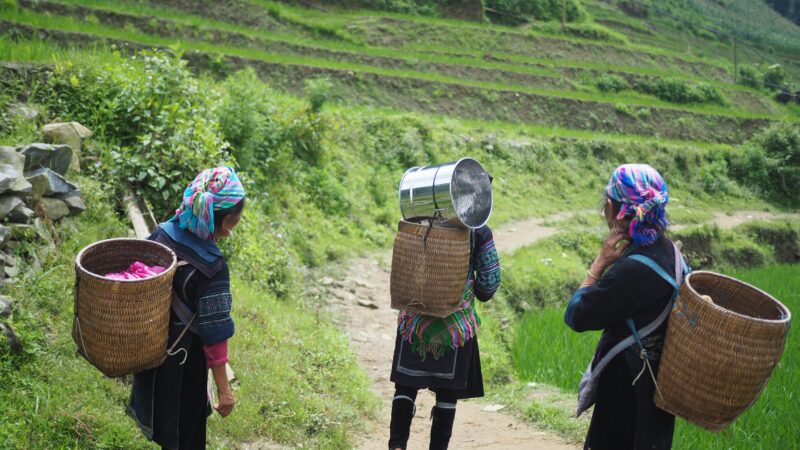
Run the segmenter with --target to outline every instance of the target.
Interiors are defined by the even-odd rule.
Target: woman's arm
[[[213,407],[219,413],[221,417],[227,417],[233,410],[235,402],[232,390],[228,382],[226,368],[225,364],[222,364],[211,368],[217,389],[218,404]]]
[[[491,299],[500,286],[501,281],[499,256],[495,247],[492,232],[488,227],[484,227],[476,232],[476,238],[478,246],[475,257],[475,270],[476,274],[475,285],[475,293],[477,298],[481,301],[487,301]]]

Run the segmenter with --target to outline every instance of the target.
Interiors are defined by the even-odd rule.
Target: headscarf
[[[227,167],[219,167],[211,169],[207,169],[201,172],[187,187],[184,193],[181,206],[175,213],[181,229],[187,229],[200,238],[206,240],[215,238],[216,234],[214,222],[214,212],[229,209],[236,205],[244,199],[245,192],[241,182],[234,169]]]
[[[606,188],[606,193],[609,198],[622,204],[616,219],[631,217],[629,233],[635,244],[645,246],[652,245],[669,225],[666,216],[665,208],[669,200],[667,184],[656,170],[647,164],[625,164],[615,169]]]

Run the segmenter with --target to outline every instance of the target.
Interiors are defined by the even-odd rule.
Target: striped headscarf
[[[214,212],[228,209],[234,206],[244,199],[245,191],[234,169],[227,167],[219,167],[204,170],[188,185],[184,193],[181,206],[175,213],[181,229],[187,229],[200,238],[205,240],[214,239],[216,235],[214,220]]]
[[[645,246],[652,245],[669,225],[666,216],[666,206],[669,200],[667,184],[656,170],[647,164],[626,164],[615,169],[606,188],[606,193],[609,198],[622,204],[616,219],[621,219],[627,217],[631,218],[629,234],[635,244]]]

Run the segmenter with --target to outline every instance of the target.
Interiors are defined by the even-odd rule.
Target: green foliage
[[[743,85],[755,88],[760,88],[763,83],[763,75],[760,71],[757,66],[751,65],[744,65],[739,67],[739,77],[738,82]]]
[[[305,80],[305,91],[308,98],[312,113],[319,113],[326,102],[330,100],[333,87],[331,80],[327,77],[322,77],[313,79]]]
[[[699,83],[693,84],[682,79],[672,78],[663,79],[661,78],[645,78],[636,81],[634,85],[635,90],[655,96],[663,100],[675,103],[691,104],[692,103],[713,103],[725,106],[726,102],[720,90],[715,86],[703,83]]]
[[[755,190],[773,198],[778,202],[790,205],[796,205],[800,204],[797,193],[800,188],[800,125],[788,123],[779,123],[757,135],[731,158],[731,171],[732,175]]]
[[[616,93],[629,88],[627,81],[623,78],[619,76],[611,74],[606,74],[597,78],[596,83],[598,89],[603,92],[609,92]]]
[[[166,211],[176,206],[187,183],[202,169],[226,163],[228,143],[222,139],[217,122],[208,114],[209,100],[200,85],[185,67],[185,62],[161,53],[144,52],[132,59],[117,58],[102,67],[94,66],[77,67],[69,63],[57,65],[45,88],[38,92],[37,100],[49,108],[55,116],[83,123],[109,144],[109,150],[99,147],[99,153],[92,155],[99,161],[89,168],[112,187],[122,191],[127,185],[144,193],[158,211]]]
[[[488,15],[494,22],[509,24],[517,24],[526,22],[528,18],[539,21],[560,21],[562,17],[562,0],[485,0]],[[579,22],[585,20],[587,15],[579,0],[567,0],[566,5],[566,18],[568,22]]]
[[[764,85],[767,89],[774,90],[779,90],[784,88],[787,75],[784,67],[779,64],[775,64],[768,67],[764,72],[763,77]]]

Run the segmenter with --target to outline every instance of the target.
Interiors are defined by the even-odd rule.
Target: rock
[[[31,195],[35,201],[44,196],[49,196],[57,194],[65,194],[78,189],[64,178],[64,177],[48,168],[41,168],[28,173],[27,180],[32,186]]]
[[[325,277],[319,282],[324,286],[331,286],[334,282],[335,281],[331,278],[329,277]]]
[[[507,405],[497,404],[490,404],[483,408],[483,411],[490,412],[497,412],[505,408],[506,406]]]
[[[73,170],[80,171],[80,154],[82,150],[82,140],[92,136],[92,132],[81,124],[76,122],[70,122],[66,123],[54,123],[45,125],[43,129],[44,142],[56,144],[63,144],[71,146],[73,150],[72,160],[69,168]]]
[[[17,171],[12,165],[6,164],[0,164],[0,192],[5,192],[9,190],[14,182],[21,177],[22,174]]]
[[[13,241],[8,244],[9,248],[14,247],[13,242],[16,241],[30,241],[35,239],[40,236],[34,225],[20,224],[10,224],[9,227],[11,231],[10,236]]]
[[[33,106],[20,103],[12,103],[8,109],[9,115],[22,118],[26,120],[35,120],[39,118],[40,112],[37,108]]]
[[[17,149],[21,154],[25,156],[25,170],[30,171],[43,168],[48,168],[61,175],[65,175],[71,164],[73,159],[73,150],[71,146],[67,145],[56,145],[36,143]]]
[[[34,219],[36,215],[34,211],[30,209],[23,203],[19,205],[15,208],[9,213],[8,217],[12,222],[25,224],[29,223]]]
[[[0,243],[4,243],[6,240],[11,234],[11,230],[8,226],[0,225]]]
[[[17,193],[29,193],[31,190],[31,185],[24,177],[25,157],[13,148],[0,146],[0,164],[6,164],[12,166],[20,176],[15,181],[10,184],[9,189],[10,190]]]
[[[4,296],[0,296],[0,318],[6,318],[10,317],[11,313],[11,305],[12,301],[8,298]]]
[[[76,215],[86,210],[86,207],[81,195],[81,191],[73,191],[66,194],[55,195],[55,198],[64,201],[67,205],[69,209],[71,215]]]
[[[372,301],[361,299],[358,300],[358,305],[364,307],[366,307],[372,309],[377,309],[380,307]]]
[[[10,325],[0,323],[0,336],[4,336],[6,341],[8,344],[12,353],[18,353],[22,351],[22,347],[21,343],[19,339],[14,332]]]
[[[5,266],[5,274],[7,278],[13,278],[17,277],[18,274],[19,276],[19,271],[20,271],[18,266]]]
[[[13,211],[19,207],[25,205],[20,197],[12,194],[6,194],[4,195],[0,195],[0,219],[4,219]]]
[[[68,216],[70,212],[69,208],[65,202],[56,198],[50,197],[43,197],[40,201],[44,209],[47,216],[54,221],[56,221],[64,217]]]

